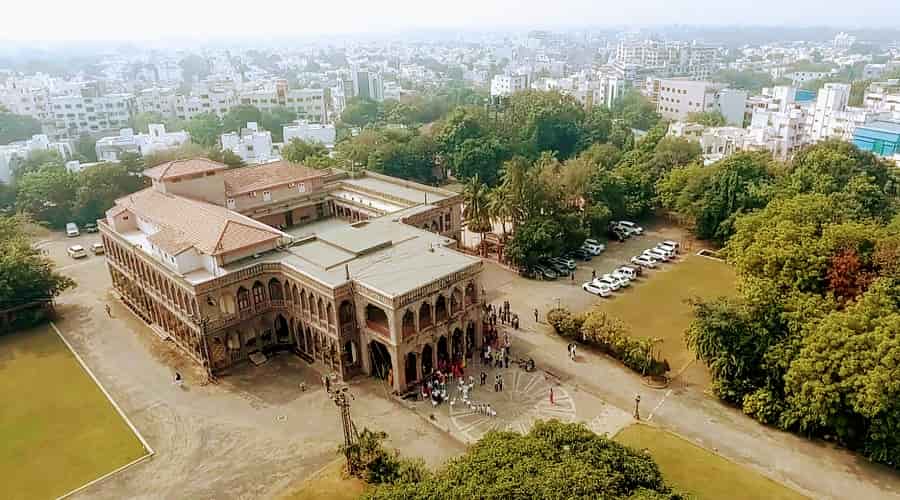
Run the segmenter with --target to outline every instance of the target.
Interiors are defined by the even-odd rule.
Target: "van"
[[[76,237],[80,235],[80,233],[78,227],[74,222],[71,222],[66,224],[66,231],[67,237]]]
[[[663,245],[669,246],[674,248],[676,252],[680,252],[680,243],[676,241],[672,240],[665,240],[660,243]]]

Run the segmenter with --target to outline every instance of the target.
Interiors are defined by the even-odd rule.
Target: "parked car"
[[[626,264],[619,267],[618,270],[622,270],[630,273],[634,276],[633,280],[641,276],[643,272],[643,270],[641,266],[634,265],[630,265]]]
[[[636,256],[631,258],[631,262],[636,265],[645,268],[656,268],[657,266],[656,261],[644,255],[639,255],[641,256]]]
[[[611,273],[614,277],[625,280],[629,281],[629,282],[637,277],[635,273],[629,268],[624,267],[620,267],[615,270]]]
[[[556,275],[560,277],[568,275],[570,271],[568,267],[564,264],[556,262],[550,258],[544,258],[539,261],[541,266],[554,271]]]
[[[587,251],[595,256],[605,251],[605,245],[599,244],[601,245],[593,245],[586,242],[582,244],[581,248]]]
[[[592,259],[593,255],[583,249],[580,248],[568,253],[566,256],[571,259],[578,259],[584,261],[589,261]]]
[[[664,240],[661,244],[673,247],[675,248],[676,252],[680,252],[680,243],[676,241],[672,240]]]
[[[591,281],[583,284],[582,287],[586,292],[594,294],[603,297],[607,297],[612,295],[612,290],[607,286]]]
[[[615,227],[611,226],[607,231],[607,235],[611,240],[615,240],[621,242],[625,241],[629,236],[627,233],[620,228],[616,226]]]
[[[553,263],[565,266],[569,271],[574,270],[578,267],[575,261],[569,258],[561,257],[555,257],[550,259]]]
[[[73,222],[70,222],[66,224],[66,233],[67,237],[76,237],[80,235],[80,233],[77,225]]]
[[[543,266],[535,266],[534,268],[535,274],[539,277],[543,279],[554,280],[558,278],[557,273],[551,269]]]
[[[75,245],[68,247],[67,252],[70,257],[74,259],[78,259],[87,257],[87,254],[84,248],[80,245]]]
[[[601,277],[596,278],[592,281],[599,285],[601,284],[609,287],[613,291],[617,291],[622,287],[620,280],[614,278],[608,274]]]
[[[532,279],[536,278],[536,272],[533,268],[529,268],[529,267],[524,266],[519,268],[518,272],[520,276],[522,276],[526,278]]]
[[[652,255],[656,260],[664,262],[670,260],[669,255],[665,252],[656,248],[652,248],[645,250],[644,254]]]
[[[99,230],[96,224],[94,223],[87,223],[89,224],[85,224],[84,228],[85,232],[90,233],[97,233]]]
[[[603,274],[603,278],[609,277],[619,281],[620,288],[625,288],[630,286],[630,280],[626,277],[620,276],[616,276],[614,273]]]
[[[654,249],[662,252],[666,254],[669,259],[674,258],[677,254],[674,248],[670,246],[662,244],[658,244]]]
[[[103,244],[101,243],[95,243],[91,246],[91,250],[93,254],[97,255],[101,255],[105,254],[105,248]]]
[[[630,221],[622,220],[617,223],[619,227],[627,231],[633,235],[640,235],[644,233],[644,229],[640,226]]]

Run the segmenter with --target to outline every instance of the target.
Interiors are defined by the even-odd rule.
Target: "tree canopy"
[[[539,498],[677,499],[682,497],[668,486],[652,458],[590,431],[582,425],[548,421],[536,423],[530,432],[524,435],[512,432],[491,431],[469,448],[464,455],[452,460],[436,474],[381,485],[367,492],[364,498],[375,499]]]
[[[6,111],[0,110],[0,145],[5,145],[15,141],[30,139],[33,135],[41,133],[41,125],[39,121],[31,116],[19,115]]]
[[[0,217],[0,309],[7,308],[41,299],[50,299],[57,296],[63,291],[75,285],[71,279],[57,273],[50,258],[42,254],[39,249],[34,248],[26,229],[29,220],[23,216]]]

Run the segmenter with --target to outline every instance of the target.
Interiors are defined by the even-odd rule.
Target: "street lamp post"
[[[636,420],[640,420],[639,406],[641,399],[640,395],[639,394],[635,396],[635,406],[634,417]]]

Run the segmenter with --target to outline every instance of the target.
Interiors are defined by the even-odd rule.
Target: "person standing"
[[[577,357],[577,352],[576,354],[577,347],[577,343],[573,342],[572,344],[571,355],[573,361],[576,361]]]
[[[487,375],[486,372],[482,371],[480,375],[480,385],[483,386],[486,384]]]
[[[499,392],[503,392],[503,379],[502,374],[498,374],[498,382]]]
[[[592,270],[592,280],[596,279],[596,270]]]
[[[539,321],[539,313],[537,308],[534,309],[534,314],[535,322],[538,323]]]
[[[554,394],[553,389],[554,388],[550,387],[549,392],[549,400],[551,405],[555,405]]]
[[[111,308],[109,304],[106,304],[105,306],[105,310],[108,317],[111,318]]]

